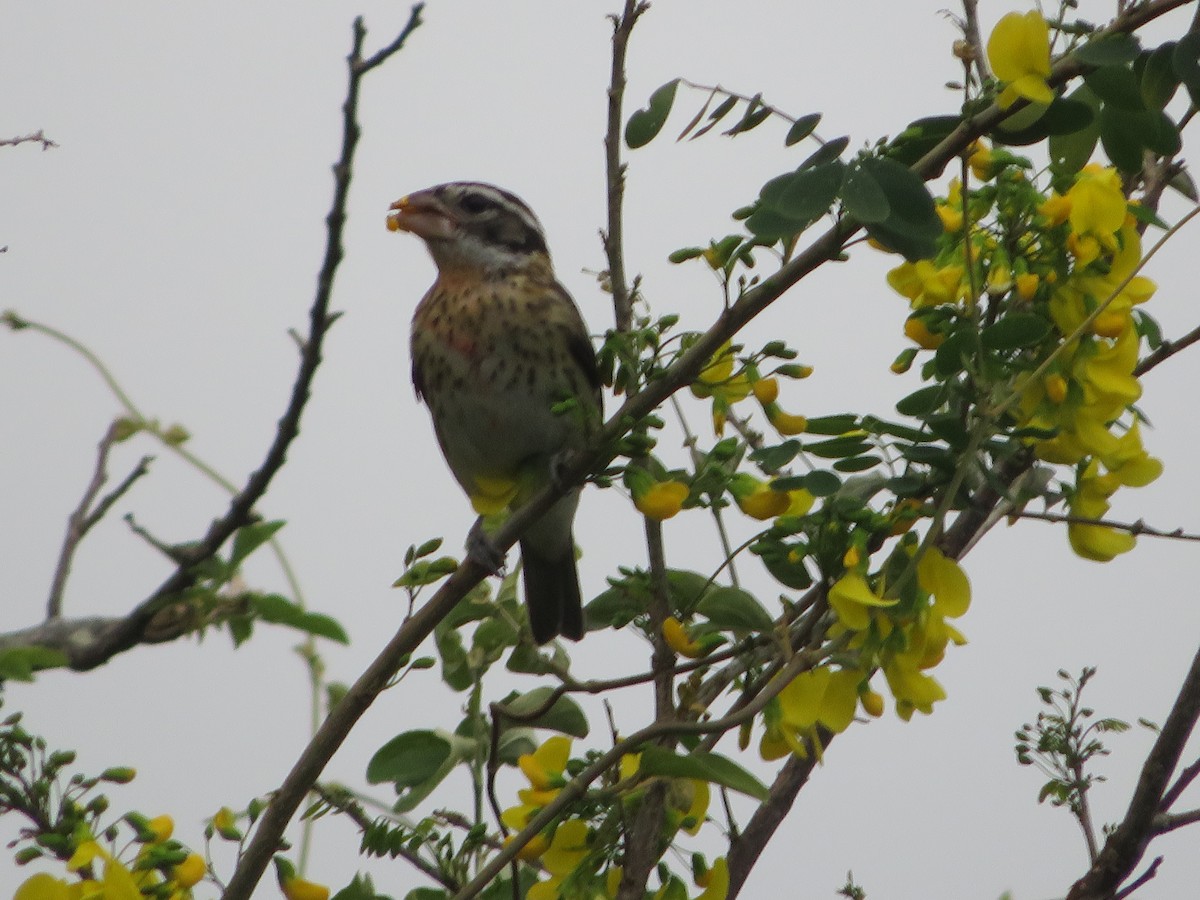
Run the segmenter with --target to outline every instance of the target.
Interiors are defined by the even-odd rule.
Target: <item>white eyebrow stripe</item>
[[[489,184],[474,182],[465,182],[457,185],[459,196],[469,190],[489,196],[496,204],[516,214],[529,229],[540,235],[545,243],[545,232],[540,222],[526,203],[514,194]]]

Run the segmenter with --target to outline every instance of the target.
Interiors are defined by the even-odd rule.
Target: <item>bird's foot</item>
[[[549,460],[549,474],[551,483],[556,490],[564,492],[573,485],[566,478],[568,468],[573,459],[573,454],[571,450],[564,449],[552,455]]]
[[[494,543],[483,527],[483,520],[481,516],[474,524],[468,534],[466,541],[466,547],[468,558],[487,570],[490,574],[504,577],[506,556]]]

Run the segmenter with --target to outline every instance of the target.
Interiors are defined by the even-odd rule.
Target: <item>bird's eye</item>
[[[466,193],[460,198],[459,203],[462,209],[466,212],[472,214],[478,214],[487,210],[493,206],[492,201],[484,195],[477,193]]]

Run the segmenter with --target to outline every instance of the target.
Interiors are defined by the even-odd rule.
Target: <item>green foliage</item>
[[[1077,678],[1062,669],[1056,674],[1067,685],[1062,688],[1038,687],[1037,692],[1047,711],[1039,712],[1033,723],[1025,723],[1016,733],[1016,756],[1019,764],[1036,768],[1048,777],[1038,794],[1039,803],[1049,800],[1053,806],[1067,808],[1077,817],[1082,816],[1088,792],[1094,784],[1104,781],[1104,777],[1088,770],[1098,758],[1110,755],[1101,738],[1105,734],[1126,732],[1129,728],[1129,723],[1113,718],[1095,718],[1094,710],[1082,704],[1081,694],[1096,672],[1095,668],[1086,666]]]

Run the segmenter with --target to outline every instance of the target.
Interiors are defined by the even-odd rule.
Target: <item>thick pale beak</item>
[[[428,193],[421,192],[403,197],[390,205],[386,223],[389,231],[407,231],[427,240],[445,240],[455,236],[456,224],[440,202]]]

